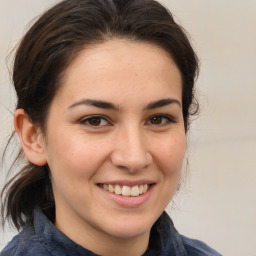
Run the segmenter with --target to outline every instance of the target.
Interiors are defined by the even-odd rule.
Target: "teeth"
[[[119,185],[115,185],[115,194],[120,195],[122,194],[122,190],[120,186]]]
[[[123,186],[119,185],[109,185],[105,184],[102,186],[104,190],[117,194],[118,195],[128,196],[127,197],[131,196],[135,197],[145,193],[148,190],[149,186],[148,184],[134,186],[132,187],[124,185]]]
[[[122,188],[122,195],[125,196],[130,196],[131,194],[131,188],[129,186],[125,186],[125,184]]]
[[[108,185],[108,189],[110,192],[114,192],[115,190],[114,186],[110,185]]]
[[[138,196],[140,191],[139,192],[139,187],[137,186],[133,186],[131,190],[131,196]]]
[[[144,186],[142,185],[140,185],[139,190],[139,194],[143,194],[144,192]]]

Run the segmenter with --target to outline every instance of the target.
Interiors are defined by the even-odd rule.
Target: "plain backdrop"
[[[190,237],[202,240],[223,254],[229,256],[256,256],[256,28],[256,0],[166,0],[162,1],[173,13],[177,22],[181,24],[189,33],[193,44],[199,56],[201,64],[201,72],[197,83],[198,95],[201,105],[200,117],[193,122],[188,137],[188,149],[189,167],[186,185],[174,199],[175,204],[171,204],[167,209],[180,233]],[[12,91],[6,61],[6,57],[11,50],[19,41],[24,32],[29,21],[56,2],[55,0],[0,0],[0,145],[2,150],[7,137],[13,129],[12,120],[12,113],[15,107],[15,95]],[[0,230],[0,251],[15,232],[7,227],[5,231]],[[0,179],[0,187],[4,182],[4,164],[1,168]]]

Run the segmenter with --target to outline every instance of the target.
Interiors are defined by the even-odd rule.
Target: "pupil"
[[[90,125],[97,126],[99,126],[101,122],[101,119],[96,117],[94,118],[92,118],[88,120]]]
[[[152,124],[161,124],[162,118],[163,117],[157,116],[156,116],[152,118]]]

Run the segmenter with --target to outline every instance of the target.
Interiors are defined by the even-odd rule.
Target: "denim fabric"
[[[8,244],[0,254],[2,256],[97,256],[96,254],[82,247],[71,240],[56,228],[55,227],[40,210],[35,210],[34,213],[33,223],[26,225],[20,233],[16,236]],[[202,242],[197,240],[190,239],[180,235],[174,227],[173,222],[165,211],[157,221],[152,228],[150,236],[149,246],[147,250],[142,256],[219,256],[221,255]]]

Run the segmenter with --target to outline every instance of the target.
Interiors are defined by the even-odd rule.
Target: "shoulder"
[[[41,256],[52,256],[51,252],[42,239],[38,238],[35,236],[28,235],[27,232],[22,231],[11,240],[3,250],[0,254],[0,256],[25,256],[23,255],[30,256],[34,255]]]
[[[195,239],[191,239],[187,237],[180,235],[180,237],[182,240],[183,245],[186,251],[189,256],[221,256],[221,254],[220,254],[209,246],[203,242]]]
[[[11,240],[0,254],[0,256],[51,256],[88,255],[95,255],[84,248],[80,246],[71,240],[58,230],[43,213],[40,209],[35,209],[33,213],[33,219],[29,220],[23,228],[22,231]]]

